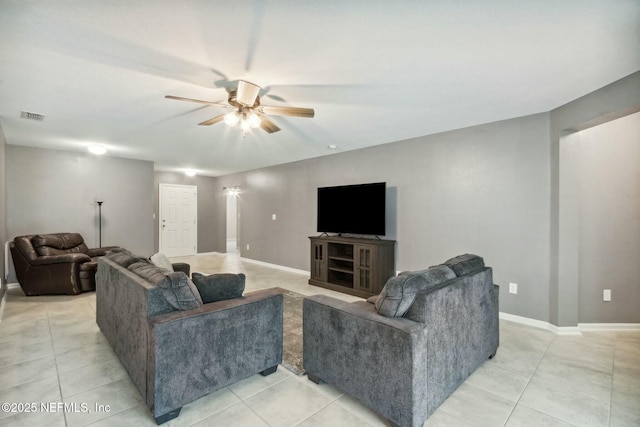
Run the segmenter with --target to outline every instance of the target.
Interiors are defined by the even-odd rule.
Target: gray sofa
[[[483,258],[473,255],[462,255],[427,270],[403,273],[388,280],[380,295],[375,298],[375,305],[364,301],[349,303],[326,296],[316,295],[305,299],[303,311],[304,342],[303,347],[304,367],[310,380],[317,383],[321,380],[331,384],[398,425],[415,427],[421,426],[446,398],[481,364],[496,353],[499,342],[498,319],[498,287],[493,284],[491,268],[484,266]]]
[[[125,250],[117,250],[109,253],[98,261],[96,280],[96,321],[159,424],[178,416],[182,406],[204,395],[257,373],[266,375],[275,371],[282,360],[283,295],[277,290],[267,290],[248,293],[240,297],[204,303],[196,287],[184,272],[173,272],[157,267]],[[242,279],[241,294],[244,289],[244,275]]]

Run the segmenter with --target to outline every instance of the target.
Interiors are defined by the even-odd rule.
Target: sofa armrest
[[[412,402],[417,401],[416,393],[427,393],[426,372],[428,363],[425,350],[429,331],[424,324],[404,318],[390,318],[379,315],[373,305],[364,301],[349,303],[326,296],[317,295],[304,299],[303,336],[303,362],[308,374],[333,385],[401,425],[411,425],[405,417],[413,411]]]
[[[95,257],[102,256],[106,255],[106,253],[113,249],[118,248],[118,246],[105,246],[107,247],[93,248],[89,248],[87,254],[91,257]]]
[[[69,254],[54,255],[40,256],[31,260],[30,263],[33,265],[48,265],[55,264],[74,263],[78,263],[78,264],[86,262],[91,261],[91,259],[87,254],[81,253],[67,253]]]
[[[240,298],[209,303],[192,310],[162,314],[149,319],[151,334],[147,380],[147,401],[155,416],[166,414],[201,396],[282,363],[283,295],[281,290],[268,289],[249,293]]]

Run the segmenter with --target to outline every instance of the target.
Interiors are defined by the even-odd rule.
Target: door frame
[[[193,189],[195,193],[194,206],[194,224],[195,224],[193,237],[194,245],[194,250],[192,255],[197,255],[197,246],[198,224],[197,218],[198,214],[197,195],[197,185],[189,185],[166,183],[159,183],[159,195],[158,199],[159,203],[158,212],[159,212],[158,225],[158,234],[159,252],[163,254],[163,236],[162,229],[163,207],[163,187],[180,187]],[[181,255],[185,257],[190,255]]]

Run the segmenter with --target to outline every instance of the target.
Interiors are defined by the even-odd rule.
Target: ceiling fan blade
[[[200,125],[207,126],[212,125],[224,120],[225,115],[223,114],[202,122],[198,124]]]
[[[208,101],[189,98],[174,96],[170,95],[166,95],[164,98],[169,99],[192,102],[209,105],[215,105],[219,106],[228,107],[228,105],[224,103],[218,102],[214,102]]]
[[[243,80],[239,80],[238,83],[237,96],[236,100],[243,105],[248,107],[253,106],[255,102],[261,88],[254,84]]]
[[[314,109],[308,108],[287,107],[271,106],[261,106],[260,109],[262,113],[272,115],[290,116],[312,118],[314,117],[315,113]]]
[[[259,116],[261,117],[260,127],[264,130],[269,133],[274,133],[281,130],[278,126],[276,126],[273,122],[263,115]]]

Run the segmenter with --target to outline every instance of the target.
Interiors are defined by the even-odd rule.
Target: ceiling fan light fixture
[[[240,120],[240,115],[235,111],[229,113],[224,116],[224,121],[228,126],[232,127],[236,125]]]
[[[240,126],[241,128],[243,133],[248,132],[251,128],[251,126],[248,120],[243,120],[240,122]]]
[[[250,111],[247,115],[246,120],[251,128],[257,128],[260,126],[261,120],[259,116],[255,113]]]

